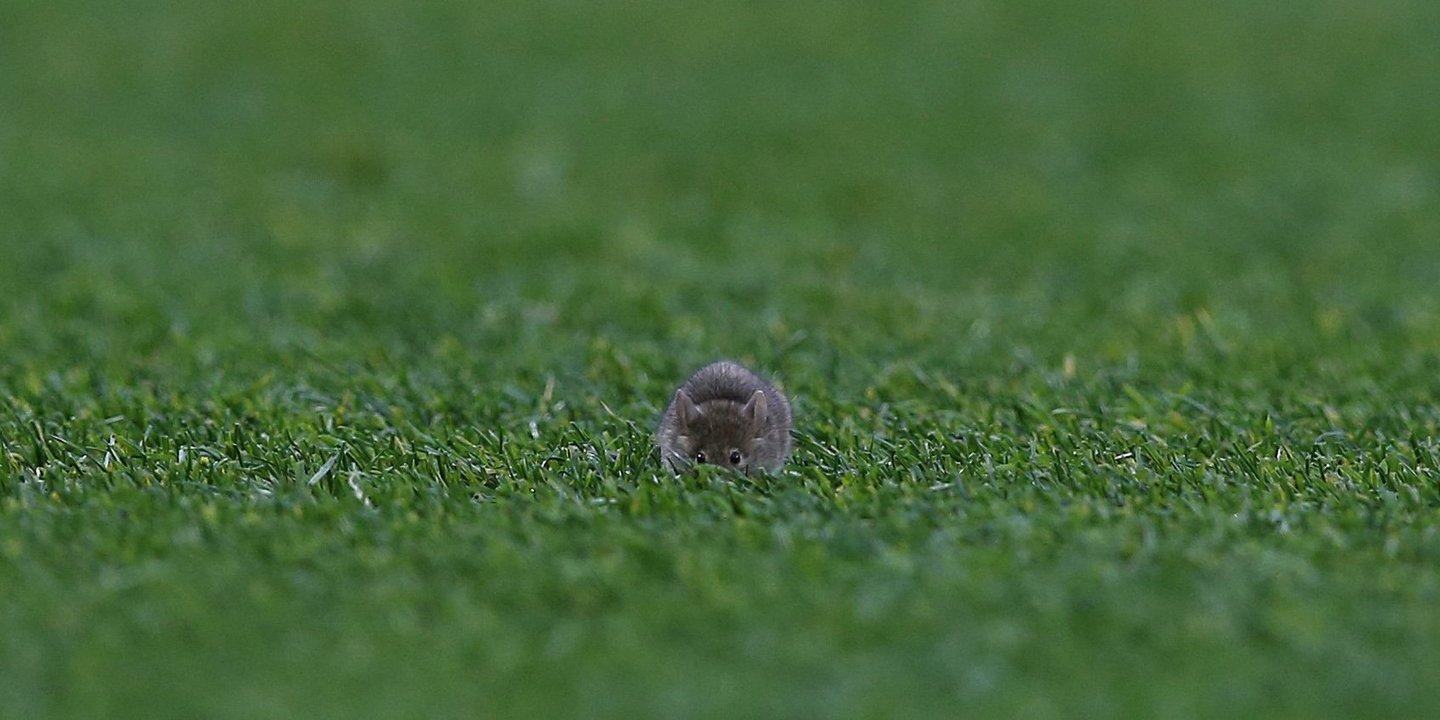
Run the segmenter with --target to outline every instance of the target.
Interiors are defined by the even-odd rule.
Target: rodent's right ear
[[[752,429],[758,435],[764,428],[768,419],[768,401],[763,391],[756,390],[742,410],[743,415],[749,420]]]
[[[684,430],[699,419],[702,413],[691,397],[682,389],[677,389],[673,403],[677,420],[681,429]]]

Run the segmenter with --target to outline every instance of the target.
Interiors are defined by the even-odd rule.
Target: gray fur
[[[697,371],[676,390],[662,417],[656,438],[663,462],[677,473],[693,468],[702,452],[705,464],[714,464],[750,474],[777,470],[784,464],[791,450],[791,414],[789,402],[782,393],[761,377],[737,363],[724,360],[712,363]],[[737,452],[740,463],[731,462]]]

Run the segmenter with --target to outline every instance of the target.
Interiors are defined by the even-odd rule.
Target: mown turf
[[[1424,717],[1440,714],[1440,266],[1440,5],[1419,0],[1206,3],[922,2],[165,3],[13,0],[0,5],[0,717],[110,717]],[[715,356],[733,356],[769,372],[795,397],[797,455],[776,478],[665,477],[651,455],[649,432],[675,381]]]

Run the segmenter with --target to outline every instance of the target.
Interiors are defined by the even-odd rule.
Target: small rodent
[[[759,375],[732,361],[722,360],[707,365],[694,373],[677,389],[662,417],[656,438],[663,462],[678,474],[698,464],[713,464],[750,474],[778,470],[786,460],[791,450],[791,408],[785,396]]]

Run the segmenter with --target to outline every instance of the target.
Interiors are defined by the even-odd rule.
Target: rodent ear
[[[699,419],[702,413],[691,397],[682,389],[677,389],[673,401],[675,412],[680,428],[684,430]]]
[[[752,428],[758,436],[768,420],[768,401],[763,391],[757,390],[753,394],[743,409],[743,416],[749,420]]]

